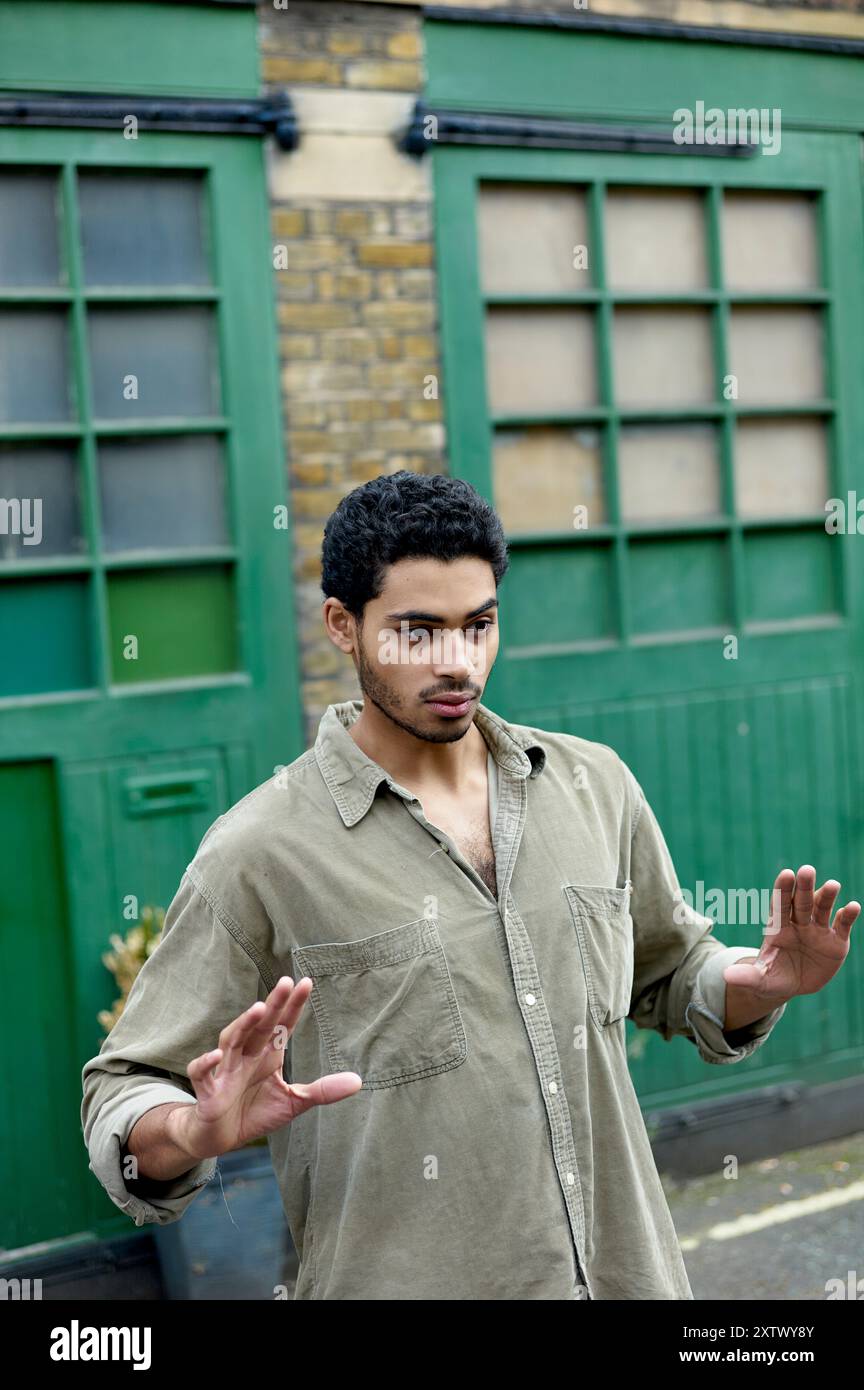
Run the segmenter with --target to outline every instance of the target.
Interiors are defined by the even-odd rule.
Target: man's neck
[[[362,752],[383,768],[398,783],[411,789],[422,787],[458,794],[478,772],[484,775],[488,749],[486,741],[473,720],[463,738],[444,743],[436,743],[421,738],[397,725],[372,703],[365,699],[361,712],[347,730]]]

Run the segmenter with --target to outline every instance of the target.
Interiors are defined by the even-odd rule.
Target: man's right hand
[[[363,1079],[355,1072],[334,1072],[309,1083],[286,1083],[283,1077],[285,1044],[294,1030],[314,983],[306,976],[295,985],[291,977],[282,976],[264,1002],[259,1000],[222,1030],[217,1048],[192,1060],[187,1070],[198,1104],[178,1104],[170,1113],[170,1131],[176,1143],[197,1161],[227,1153],[283,1127],[312,1106],[333,1103],[359,1091]]]

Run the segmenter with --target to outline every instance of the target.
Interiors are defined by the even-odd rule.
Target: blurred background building
[[[484,699],[507,717],[612,744],[645,786],[698,911],[710,912],[711,893],[768,889],[780,867],[808,862],[844,883],[843,900],[863,893],[862,566],[855,546],[856,492],[864,490],[864,279],[861,162],[864,14],[853,0],[797,5],[637,0],[452,5],[325,0],[278,3],[0,0],[0,490],[7,520],[0,538],[0,1033],[4,1066],[2,1247],[131,1231],[88,1170],[79,1124],[80,1068],[102,1042],[96,1016],[115,994],[101,952],[149,904],[167,905],[207,826],[230,804],[310,744],[325,706],[358,695],[351,668],[322,635],[318,560],[324,520],[348,489],[399,468],[464,476],[497,504],[512,544],[512,566],[502,589],[502,653]],[[862,1128],[863,960],[858,953],[827,993],[797,1001],[764,1050],[736,1068],[707,1068],[685,1041],[633,1036],[633,1079],[653,1120],[660,1157],[698,1170],[733,1126],[739,1155]],[[721,940],[758,945],[760,915],[717,923]],[[847,534],[826,532],[825,501],[852,495]],[[25,499],[43,499],[42,536],[27,535]]]

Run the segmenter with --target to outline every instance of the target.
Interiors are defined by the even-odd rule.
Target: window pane
[[[39,559],[52,555],[80,553],[84,548],[81,521],[78,468],[74,450],[57,447],[29,447],[5,446],[0,449],[0,560]]]
[[[605,223],[607,278],[610,287],[620,290],[684,290],[702,288],[708,285],[703,195],[692,190],[610,187],[606,194]]]
[[[495,435],[493,465],[495,504],[506,530],[512,534],[546,530],[566,531],[574,528],[574,507],[587,507],[586,527],[599,524],[606,520],[603,492],[600,438],[596,429],[569,430],[538,427],[522,431],[499,430]]]
[[[478,216],[479,255],[482,285],[486,294],[570,292],[591,285],[586,199],[584,190],[560,185],[491,183],[480,185]]]
[[[91,662],[92,648],[89,634],[92,624],[88,601],[89,583],[87,577],[69,576],[61,579],[47,578],[5,579],[0,586],[0,650],[6,657],[0,663],[0,696],[15,696],[93,687],[94,679]]]
[[[78,175],[79,201],[85,282],[89,285],[202,285],[210,282],[204,219],[204,186],[202,177],[164,173],[146,174],[82,171]]]
[[[490,410],[494,413],[525,413],[572,412],[579,407],[597,403],[593,312],[588,310],[565,308],[493,308],[487,311],[486,329],[487,377]]]
[[[225,545],[227,538],[224,468],[220,440],[212,435],[152,439],[105,441],[99,448],[103,543],[106,551],[115,551]]]
[[[735,467],[736,511],[742,516],[772,516],[814,513],[824,514],[829,494],[827,446],[824,423],[819,420],[788,418],[784,419],[739,419],[736,426]]]
[[[798,622],[802,617],[837,613],[839,607],[838,574],[832,537],[821,527],[804,530],[789,527],[765,533],[752,532],[744,534],[744,582],[748,623]]]
[[[194,566],[187,568],[116,572],[108,575],[108,602],[113,682],[130,683],[201,675],[235,669],[235,621],[232,571],[225,567]],[[138,650],[126,640],[134,636]]]
[[[816,287],[820,282],[815,198],[805,194],[739,191],[726,190],[723,201],[722,232],[724,274],[727,288],[740,291],[761,290],[791,290]]]
[[[202,416],[220,413],[215,319],[209,307],[180,308],[164,307],[143,309],[90,309],[88,316],[95,416],[105,419]],[[125,399],[124,392],[137,392],[137,398]],[[136,379],[127,386],[129,377]]]
[[[729,623],[728,603],[730,590],[728,568],[728,549],[725,539],[697,536],[630,541],[628,552],[628,575],[632,630],[635,636],[684,631],[693,636],[703,632],[715,632]]]
[[[710,314],[699,308],[633,308],[617,307],[613,319],[613,357],[615,393],[619,407],[653,407],[680,406],[711,401],[714,396]]]
[[[738,397],[742,403],[798,402],[820,398],[824,392],[822,321],[820,309],[790,307],[768,308],[733,307],[730,313],[729,328],[729,370],[737,377]]]
[[[58,233],[59,183],[55,173],[25,170],[19,171],[6,166],[0,173],[0,285],[7,287],[38,287],[57,286],[60,280],[60,259]]]
[[[27,309],[0,311],[0,423],[39,423],[70,419],[68,322],[64,311]]]
[[[715,515],[722,511],[720,480],[716,432],[711,425],[651,426],[621,426],[618,447],[618,470],[621,516],[624,521],[634,521]]]

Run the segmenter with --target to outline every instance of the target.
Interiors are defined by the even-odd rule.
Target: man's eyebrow
[[[417,610],[408,610],[398,613],[389,613],[385,615],[386,619],[392,621],[416,621],[445,622],[445,618],[441,615]],[[466,615],[464,621],[468,621],[491,608],[498,608],[499,600],[495,596]]]

